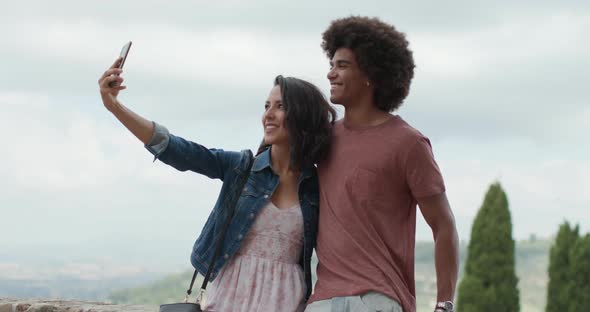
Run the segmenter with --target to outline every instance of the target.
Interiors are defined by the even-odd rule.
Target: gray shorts
[[[306,307],[305,312],[403,312],[402,308],[398,302],[382,294],[375,292],[370,292],[357,296],[335,297],[330,299],[314,302]]]

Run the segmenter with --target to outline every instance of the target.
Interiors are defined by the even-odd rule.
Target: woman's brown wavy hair
[[[290,147],[290,167],[295,168],[302,169],[310,167],[322,160],[327,154],[329,150],[331,141],[331,129],[336,117],[336,112],[326,99],[321,91],[313,84],[297,78],[291,77],[284,77],[280,75],[274,79],[274,86],[280,86],[283,107],[286,116],[285,121],[285,125],[289,133]],[[263,140],[258,150],[257,154],[259,154],[269,147]]]

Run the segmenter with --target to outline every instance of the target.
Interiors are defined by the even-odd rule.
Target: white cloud
[[[0,133],[11,134],[3,137],[3,160],[0,164],[0,171],[11,178],[13,188],[20,188],[62,192],[72,192],[112,186],[123,180],[132,178],[144,183],[157,181],[175,186],[186,182],[186,178],[179,178],[175,172],[164,166],[151,163],[153,157],[134,136],[115,120],[105,108],[98,116],[78,107],[79,103],[64,103],[48,95],[31,95],[23,93],[0,93],[0,114],[4,117],[0,127]]]
[[[45,95],[8,94],[0,96],[0,113],[9,118],[0,125],[1,133],[14,133],[3,140],[6,150],[3,154],[5,160],[0,165],[0,170],[8,173],[14,180],[14,186],[38,189],[54,189],[75,191],[76,189],[94,186],[108,182],[109,177],[114,177],[125,173],[133,162],[128,161],[115,167],[106,160],[106,150],[126,149],[127,142],[121,135],[117,136],[113,135],[113,130],[78,110],[71,110],[71,106]],[[65,106],[69,110],[62,110],[59,105]]]
[[[554,149],[568,147],[564,151],[590,152],[587,148],[577,145],[590,130],[588,119],[588,110],[585,104],[585,83],[590,77],[590,71],[582,70],[590,65],[585,55],[590,54],[590,42],[584,39],[590,35],[590,22],[587,11],[555,10],[536,15],[526,15],[501,19],[501,23],[462,31],[418,32],[409,35],[415,52],[417,67],[411,93],[401,111],[427,134],[432,134],[437,139],[450,139],[461,137],[471,140],[511,140],[518,138]]]
[[[554,15],[532,16],[522,16],[517,19],[509,19],[498,25],[491,25],[483,29],[478,28],[473,30],[466,29],[462,32],[426,32],[410,33],[409,39],[415,54],[419,74],[424,75],[432,79],[476,79],[489,74],[495,75],[499,69],[512,72],[529,64],[538,65],[547,62],[546,66],[551,66],[552,60],[587,55],[590,51],[590,45],[586,39],[590,34],[590,20],[584,12],[558,12]]]
[[[8,40],[7,47],[15,52],[43,59],[47,62],[66,62],[72,64],[100,64],[105,70],[118,55],[120,47],[130,39],[134,42],[126,64],[130,77],[147,75],[161,79],[170,79],[208,83],[227,86],[256,87],[269,84],[270,78],[280,73],[308,77],[322,77],[327,66],[317,41],[317,36],[298,35],[284,36],[271,30],[263,32],[240,28],[220,28],[213,31],[202,32],[165,24],[145,24],[120,26],[105,24],[95,20],[74,21],[25,21],[22,36],[12,36],[8,34],[9,30],[0,31],[5,33]],[[96,72],[97,80],[101,72]]]

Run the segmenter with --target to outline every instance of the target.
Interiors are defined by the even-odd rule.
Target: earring
[[[367,88],[368,87],[370,86],[370,82],[368,80],[366,83]]]

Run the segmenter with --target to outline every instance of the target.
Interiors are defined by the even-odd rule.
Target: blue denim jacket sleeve
[[[186,171],[188,170],[208,176],[210,178],[224,180],[228,172],[239,165],[241,154],[238,152],[230,152],[219,149],[210,149],[198,144],[173,135],[164,127],[154,122],[154,132],[149,143],[144,147],[153,154],[155,158],[175,168],[180,171]]]

